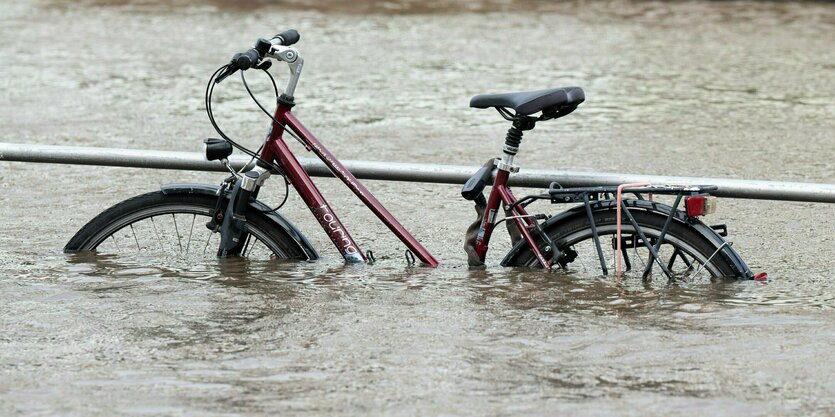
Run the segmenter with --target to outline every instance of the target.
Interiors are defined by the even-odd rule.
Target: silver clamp
[[[293,48],[286,47],[280,46],[274,46],[270,53],[274,57],[289,64],[293,63],[299,58],[299,54],[297,50]]]
[[[505,163],[502,159],[498,158],[495,160],[495,164],[497,168],[497,169],[510,172],[511,173],[518,173],[520,169],[520,167],[507,163]]]
[[[255,166],[252,170],[245,173],[241,180],[241,188],[242,188],[248,191],[254,191],[257,186],[261,186],[266,179],[271,175],[270,171],[259,166]]]

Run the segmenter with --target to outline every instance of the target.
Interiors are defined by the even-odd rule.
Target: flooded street
[[[98,213],[121,200],[176,182],[220,183],[222,174],[0,162],[3,215],[0,235],[0,416],[235,416],[244,415],[647,416],[835,416],[835,205],[723,199],[707,223],[727,223],[735,247],[755,272],[768,271],[769,282],[643,282],[500,267],[510,243],[497,231],[485,270],[469,270],[461,244],[475,213],[457,186],[370,181],[366,185],[442,263],[437,269],[407,266],[401,243],[336,180],[316,179],[362,248],[375,251],[376,265],[346,266],[298,196],[292,193],[282,213],[302,230],[324,258],[312,264],[64,255],[61,249],[78,229]],[[290,28],[299,29],[305,66],[296,94],[295,113],[340,159],[479,165],[498,154],[507,126],[495,111],[468,108],[471,95],[577,85],[586,91],[586,102],[565,119],[543,123],[525,137],[516,163],[528,168],[835,183],[835,4],[783,2],[652,2],[426,1],[380,2],[316,1],[0,0],[0,142],[197,151],[204,137],[216,136],[205,115],[203,95],[210,74],[257,39]],[[269,121],[250,100],[237,77],[217,87],[214,117],[227,133],[253,149],[259,147]],[[253,72],[247,79],[263,103],[273,100],[267,78]],[[284,187],[276,179],[259,196],[272,206],[281,201]],[[542,204],[539,213],[560,209]],[[283,82],[285,69],[272,71]]]

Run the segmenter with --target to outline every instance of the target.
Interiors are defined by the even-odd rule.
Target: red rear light
[[[699,195],[687,197],[685,199],[686,212],[689,217],[696,217],[714,213],[716,210],[717,199],[704,193],[703,195]]]

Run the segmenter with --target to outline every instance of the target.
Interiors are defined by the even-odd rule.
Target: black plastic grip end
[[[255,65],[260,60],[261,56],[257,50],[253,48],[233,58],[234,62],[238,69],[242,70],[246,70]]]
[[[280,33],[273,38],[279,38],[282,40],[281,44],[285,46],[290,46],[296,43],[300,40],[300,34],[295,29],[291,29]]]

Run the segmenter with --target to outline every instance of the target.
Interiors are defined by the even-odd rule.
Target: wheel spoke
[[[210,241],[213,235],[213,233],[211,233],[210,235],[209,233],[203,252],[204,257],[206,254],[206,252],[209,246]]]
[[[153,215],[150,219],[152,225],[155,233],[156,235],[157,241],[159,245],[162,252],[166,252],[163,246],[162,245],[162,240],[159,234],[156,226]]]
[[[674,250],[668,262],[668,266],[667,266],[669,270],[673,270],[673,269],[676,259],[679,254],[679,250],[678,248],[674,248]]]
[[[130,227],[134,238],[137,246],[137,252],[141,252],[141,247],[140,245],[134,229],[133,224],[130,224]]]
[[[584,272],[588,273],[590,270],[588,266],[586,265],[584,253],[582,253],[578,250],[576,246],[572,246],[571,249],[578,253],[576,259],[575,257],[575,262],[579,260],[580,264],[580,265],[583,269]]]
[[[192,237],[194,229],[194,225],[196,220],[196,214],[193,214],[193,219],[191,223],[190,231],[188,240],[187,242],[185,254],[187,255],[190,247],[190,244]]]
[[[241,252],[241,256],[246,256],[247,254],[247,249],[248,249],[251,242],[252,235],[251,234],[247,234],[244,247]]]
[[[181,242],[181,240],[175,216],[173,212],[171,215],[172,217],[175,229],[175,233],[177,237],[178,241],[178,245],[181,254],[183,252],[183,248]]]
[[[637,236],[633,236],[633,240],[634,244],[632,249],[635,255],[635,257],[641,264],[641,266],[642,267],[638,268],[642,270],[646,268],[646,264],[643,259],[644,257],[639,252],[638,244],[637,240]],[[650,252],[649,256],[651,261],[652,254]]]

